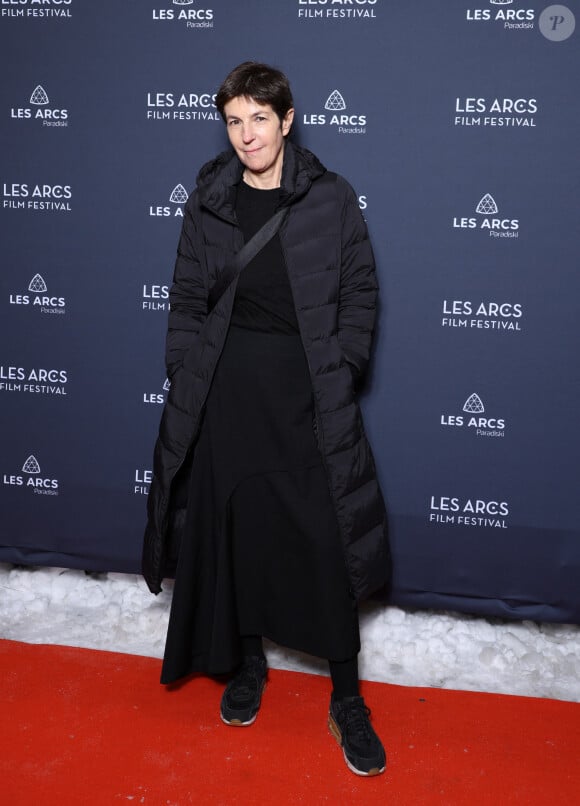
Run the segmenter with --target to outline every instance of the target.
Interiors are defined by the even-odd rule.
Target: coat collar
[[[235,197],[234,188],[241,180],[244,167],[232,149],[223,152],[202,167],[197,178],[197,187],[201,205],[221,217],[234,223],[236,221],[234,209]],[[326,172],[325,168],[311,152],[286,140],[282,173],[280,206],[289,206],[307,193],[312,183]]]

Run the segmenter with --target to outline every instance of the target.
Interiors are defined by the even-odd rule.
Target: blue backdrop
[[[296,102],[295,138],[354,185],[375,246],[381,285],[381,310],[373,367],[362,404],[390,514],[395,603],[537,619],[580,622],[580,507],[576,413],[580,410],[578,229],[580,110],[577,2],[557,6],[530,0],[409,0],[83,0],[1,0],[1,51],[5,77],[0,94],[2,225],[0,400],[2,407],[0,469],[2,505],[0,561],[132,572],[138,570],[153,444],[166,392],[163,353],[171,275],[184,202],[200,166],[227,144],[212,97],[226,72],[246,58],[273,62],[290,76]]]

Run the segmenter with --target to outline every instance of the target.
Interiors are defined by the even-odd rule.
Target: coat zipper
[[[320,420],[320,413],[317,402],[312,378],[313,374],[308,353],[306,349],[300,321],[296,305],[296,301],[292,276],[290,271],[282,236],[282,228],[278,232],[281,247],[284,259],[298,324],[298,328],[301,341],[309,370],[310,380],[313,395],[314,412],[318,431],[317,442],[319,449],[329,488],[330,495],[333,505],[337,524],[341,539],[341,547],[346,570],[349,581],[349,590],[354,599],[350,577],[350,570],[346,552],[346,542],[344,533],[339,519],[331,483],[326,457],[323,431]],[[283,226],[287,223],[288,217],[284,222]]]
[[[201,417],[203,412],[209,392],[209,387],[208,392],[205,397],[204,402],[199,414],[198,419],[192,438],[182,459],[177,467],[169,485],[167,496],[164,501],[165,505],[165,515],[162,523],[163,528],[161,533],[166,535],[169,523],[169,515],[171,496],[171,491],[175,480],[179,472],[185,463],[189,452],[199,433]],[[239,228],[237,221],[228,220],[222,216],[217,216],[227,223],[232,224],[235,228]],[[231,310],[227,325],[228,330],[231,319]],[[216,212],[206,207],[207,211],[215,214]],[[208,310],[208,318],[212,312]],[[204,323],[208,320],[206,316]],[[212,380],[213,383],[213,375]]]

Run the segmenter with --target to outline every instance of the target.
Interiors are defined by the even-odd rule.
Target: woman
[[[212,674],[235,672],[221,699],[221,717],[228,725],[249,725],[256,719],[267,674],[261,636],[328,659],[333,686],[328,722],[351,770],[360,775],[376,775],[385,769],[385,754],[358,688],[357,654],[360,648],[356,602],[387,585],[388,565],[385,510],[354,392],[368,362],[377,290],[372,252],[354,192],[342,177],[327,171],[313,154],[287,141],[295,112],[287,77],[267,65],[247,61],[230,72],[217,94],[216,105],[224,119],[232,148],[203,167],[186,206],[170,300],[166,360],[171,386],[156,445],[143,560],[144,575],[153,593],[178,556],[174,592],[161,680],[166,684],[193,672]],[[260,234],[267,242],[242,270],[239,251],[277,212],[278,233]]]

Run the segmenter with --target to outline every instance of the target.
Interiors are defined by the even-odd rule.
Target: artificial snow
[[[580,626],[492,620],[446,612],[417,611],[366,604],[361,607],[361,650],[359,664],[361,678],[395,684],[493,692],[580,701]],[[164,591],[157,597],[151,595],[141,577],[114,573],[88,575],[81,571],[40,567],[22,568],[0,563],[0,637],[24,642],[59,644],[162,658],[173,585],[166,580]],[[270,667],[327,674],[326,662],[265,642]]]

